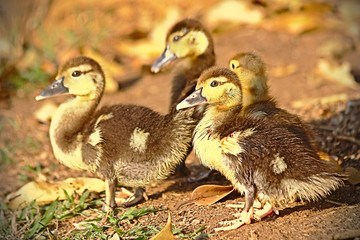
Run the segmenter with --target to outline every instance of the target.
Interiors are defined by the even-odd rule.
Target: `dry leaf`
[[[332,157],[328,154],[324,152],[318,152],[317,154],[319,155],[320,159],[330,162],[334,168],[335,171],[339,173],[343,173],[343,171],[341,167],[338,162],[339,161],[337,161]]]
[[[166,224],[164,228],[158,233],[153,237],[149,240],[170,240],[174,239],[174,236],[172,232],[172,221],[171,216],[169,211],[168,219]]]
[[[337,63],[337,62],[326,59],[319,59],[319,60],[315,68],[315,74],[320,77],[348,87],[350,87],[354,89],[359,89],[359,87],[355,80],[353,75],[351,73],[351,67],[350,63],[345,61],[341,64]]]
[[[262,25],[265,29],[269,30],[278,31],[286,31],[292,34],[297,35],[316,28],[323,26],[323,22],[324,20],[321,15],[318,15],[306,13],[290,13],[284,14],[269,19],[266,23]]]
[[[120,240],[120,238],[118,234],[119,233],[115,233],[109,240]]]
[[[50,101],[45,101],[34,113],[34,118],[40,122],[45,123],[51,120],[52,117],[58,107],[54,102]]]
[[[135,41],[127,42],[123,41],[117,46],[117,50],[122,53],[126,55],[134,57],[143,61],[152,61],[161,54],[165,47],[165,40],[168,30],[180,17],[180,12],[178,8],[172,7],[166,10],[167,14],[166,18],[155,26],[153,31],[149,35],[149,39],[133,42]]]
[[[327,40],[323,43],[321,45],[317,50],[318,55],[323,58],[334,59],[341,60],[347,54],[354,51],[355,47],[353,39],[351,37],[340,35],[342,36],[335,36],[330,39]]]
[[[353,167],[348,167],[345,169],[345,173],[348,175],[348,179],[347,180],[353,185],[359,184],[360,182],[360,171]]]
[[[105,182],[99,179],[95,178],[78,177],[80,178],[69,178],[65,180],[54,183],[49,183],[45,182],[37,181],[30,182],[26,184],[17,191],[12,193],[7,196],[7,199],[9,203],[8,206],[12,209],[17,209],[26,207],[30,203],[35,200],[38,205],[46,204],[54,201],[57,199],[62,200],[66,199],[66,195],[64,193],[64,189],[71,196],[75,191],[81,193],[87,189],[94,192],[100,192],[105,190]]]
[[[211,185],[204,185],[197,187],[192,193],[190,202],[194,202],[199,205],[210,205],[218,201],[228,195],[234,191],[234,189],[232,185],[227,186]]]
[[[292,3],[295,1],[282,1],[284,2],[280,5],[284,5],[278,9],[284,8],[283,9],[287,8],[286,6],[287,4],[290,11],[286,13],[282,13],[277,15],[273,15],[266,23],[262,25],[265,29],[279,31],[286,31],[292,34],[298,35],[303,33],[317,28],[330,27],[334,20],[329,17],[333,11],[333,7],[329,4],[324,2],[307,2],[299,1],[294,4]],[[294,5],[290,6],[290,2]]]
[[[231,0],[227,0],[215,5],[206,13],[205,20],[210,26],[215,27],[224,22],[229,23],[233,23],[238,24],[242,23],[247,24],[258,24],[264,18],[263,13],[259,10],[253,9],[245,2]]]
[[[288,65],[279,67],[275,67],[269,70],[269,75],[276,77],[282,77],[290,75],[294,73],[298,70],[298,66],[295,64],[290,64]]]

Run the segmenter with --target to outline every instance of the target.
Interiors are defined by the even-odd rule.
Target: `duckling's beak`
[[[151,71],[154,73],[158,73],[160,70],[171,62],[177,59],[177,56],[169,50],[169,45],[168,45],[163,52],[159,58],[153,64],[151,68]]]
[[[45,89],[35,98],[37,101],[54,96],[67,93],[69,92],[69,90],[68,88],[64,86],[63,81],[64,83],[64,77],[57,79],[50,85]]]
[[[191,107],[194,106],[202,104],[207,103],[207,99],[206,98],[202,96],[201,91],[202,93],[202,88],[199,89],[195,91],[190,95],[182,101],[176,106],[177,111],[178,110]]]

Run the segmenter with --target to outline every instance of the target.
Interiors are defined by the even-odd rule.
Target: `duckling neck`
[[[86,99],[86,98],[78,96],[74,98],[60,105],[60,106],[53,116],[50,127],[50,138],[55,156],[60,162],[69,167],[75,169],[85,169],[89,168],[82,162],[81,146],[82,148],[82,130],[95,110],[98,103],[98,99]]]
[[[202,120],[201,121],[202,125],[207,125],[209,129],[209,134],[214,135],[212,136],[216,137],[220,135],[222,131],[219,127],[228,125],[225,123],[230,123],[230,124],[237,118],[239,114],[237,113],[241,112],[242,106],[240,105],[229,107],[212,106],[210,105],[206,111],[204,116]]]
[[[194,91],[197,81],[198,77],[200,76],[203,71],[212,66],[215,65],[215,55],[214,51],[209,49],[209,50],[202,54],[198,56],[191,58],[186,58],[182,59],[180,63],[176,67],[174,76],[172,80],[172,90],[171,103],[170,108],[182,101],[185,97],[189,95]]]

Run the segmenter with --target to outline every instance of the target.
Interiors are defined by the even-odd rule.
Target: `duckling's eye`
[[[210,84],[211,87],[216,87],[220,84],[216,81],[212,81]]]
[[[234,63],[231,64],[232,69],[235,69],[236,67]]]
[[[179,35],[175,35],[173,38],[173,42],[177,42],[180,38],[180,36]]]
[[[81,71],[74,71],[73,73],[72,71],[72,76],[75,77],[79,77],[81,75]]]

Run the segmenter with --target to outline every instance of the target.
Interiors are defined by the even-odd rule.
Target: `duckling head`
[[[210,33],[198,20],[192,19],[185,19],[178,22],[171,28],[167,34],[166,39],[166,45],[165,49],[159,58],[155,62],[151,67],[151,71],[155,73],[159,72],[162,68],[166,66],[170,63],[177,59],[182,58],[195,58],[203,54],[208,51],[214,53],[214,46],[212,38]]]
[[[105,83],[104,74],[99,64],[94,60],[90,58],[81,56],[71,59],[62,67],[57,76],[55,81],[49,86],[40,93],[36,98],[36,100],[40,100],[54,96],[65,94],[69,94],[91,100],[100,98],[103,92]]]
[[[218,67],[213,67],[203,72],[198,81],[195,91],[185,99],[177,105],[177,110],[190,107],[201,104],[207,103],[211,105],[214,105],[221,109],[228,109],[242,104],[242,99],[241,84],[236,74],[230,70],[226,68]]]
[[[232,71],[236,73],[241,82],[244,92],[244,100],[251,95],[252,97],[261,98],[267,96],[268,92],[267,78],[266,73],[266,67],[264,63],[260,57],[253,53],[247,52],[242,53],[238,53],[231,59],[229,63],[229,67]]]

